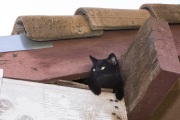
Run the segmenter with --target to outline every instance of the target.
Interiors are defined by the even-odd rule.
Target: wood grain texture
[[[0,95],[1,93],[1,89],[3,76],[3,69],[0,69]]]
[[[3,83],[1,99],[0,104],[0,120],[57,120],[127,120],[126,110],[124,100],[120,101],[116,101],[115,96],[113,93],[104,92],[99,96],[94,95],[90,90],[86,90],[67,87],[52,85],[37,83],[21,81],[3,78]]]
[[[68,87],[77,88],[84,89],[88,89],[89,91],[89,86],[81,83],[71,81],[63,80],[60,80],[56,81],[48,82],[51,84],[55,84]],[[113,92],[113,90],[111,89],[105,88],[101,88],[101,91],[106,92]]]
[[[91,60],[89,59],[89,55],[95,56],[98,58],[106,58],[109,54],[113,52],[118,58],[126,51],[132,41],[137,32],[136,30],[123,30],[119,31],[105,31],[102,37],[93,38],[79,39],[65,40],[53,41],[53,47],[51,48],[35,50],[25,51],[10,52],[6,53],[0,53],[0,68],[4,69],[4,77],[8,78],[19,79],[30,81],[46,82],[51,81],[55,81],[60,79],[67,80],[75,80],[84,78],[88,77],[92,64]],[[15,55],[17,57],[12,57]]]
[[[134,41],[127,51],[125,55],[122,57],[121,62],[123,76],[126,82],[125,89],[125,102],[128,109],[128,120],[144,120],[148,119],[167,94],[168,92],[176,82],[178,78],[180,71],[180,66],[176,49],[174,42],[168,23],[162,20],[154,18],[150,18],[140,29]]]
[[[159,106],[151,117],[150,120],[179,120],[180,118],[179,109],[180,111],[180,78],[178,81],[171,90]]]
[[[128,111],[129,113],[132,111],[144,94],[152,80],[155,78],[158,73],[160,69],[157,58],[157,52],[155,48],[155,43],[154,45],[153,39],[148,40],[147,38],[150,36],[151,31],[152,31],[150,27],[144,28],[147,26],[145,25],[144,25],[139,32],[139,33],[136,37],[136,39],[132,45],[130,47],[126,53],[123,57],[121,62],[122,66],[123,75],[126,82],[125,91],[126,104],[128,107]],[[144,31],[144,32],[141,31],[145,30]]]

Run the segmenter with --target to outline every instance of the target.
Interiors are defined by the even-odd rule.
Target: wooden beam
[[[56,81],[60,79],[67,80],[72,80],[81,79],[87,77],[92,66],[92,62],[89,58],[89,55],[95,56],[98,58],[106,58],[111,52],[115,53],[118,58],[127,50],[138,30],[122,30],[120,31],[105,31],[102,37],[87,38],[67,40],[63,40],[53,41],[53,47],[48,49],[44,49],[25,51],[21,51],[4,53],[0,53],[0,68],[4,69],[4,77],[9,78],[17,79],[21,79],[29,81],[34,81],[43,82]]]
[[[122,72],[125,82],[126,80],[125,91],[125,101],[128,111],[128,120],[147,120],[151,115],[167,94],[169,90],[173,87],[179,76],[180,72],[180,65],[173,37],[171,31],[167,22],[159,19],[154,18],[150,18],[140,29],[134,41],[128,49],[124,56],[123,56],[121,60]]]
[[[30,82],[15,80],[3,78],[2,91],[0,102],[0,119],[5,120],[25,119],[42,120],[57,120],[55,119],[64,120],[89,120],[96,119],[109,120],[113,119],[114,120],[127,120],[126,108],[125,105],[124,100],[120,101],[116,101],[114,93],[104,92],[99,96],[94,95],[90,90],[79,89],[75,88],[61,86]]]
[[[151,118],[149,119],[152,120],[180,120],[180,116],[179,112],[180,106],[180,78],[178,81],[168,94],[166,97],[158,107]]]

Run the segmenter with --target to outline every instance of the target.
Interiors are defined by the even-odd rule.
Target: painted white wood
[[[0,95],[1,93],[1,89],[3,78],[3,69],[0,69]]]
[[[3,76],[3,69],[0,69],[0,78],[4,77]]]
[[[120,101],[115,101],[115,95],[112,93],[104,92],[99,96],[94,95],[90,90],[66,87],[62,86],[52,85],[22,81],[15,80],[9,79],[4,78],[3,80],[1,96],[0,103],[0,120],[127,120],[126,110],[124,100]]]

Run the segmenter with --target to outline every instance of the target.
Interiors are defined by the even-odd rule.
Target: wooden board
[[[47,84],[37,83],[8,79],[4,78],[3,80],[1,97],[0,102],[0,120],[39,120],[127,120],[126,110],[124,100],[120,101],[116,101],[114,93],[104,92],[99,96],[94,95],[90,90],[87,90],[67,87],[52,85]]]
[[[154,113],[149,120],[180,120],[180,116],[179,112],[180,108],[180,79],[178,79],[178,81],[171,90],[162,102],[158,107]]]
[[[65,40],[61,40],[53,41],[53,48],[25,51],[21,51],[5,53],[0,53],[0,68],[4,69],[4,77],[6,78],[21,79],[29,81],[44,82],[55,81],[60,79],[67,80],[75,80],[85,78],[89,76],[89,72],[92,66],[92,63],[89,57],[91,55],[97,58],[101,59],[106,58],[109,54],[113,52],[116,56],[119,59],[122,54],[126,51],[132,40],[137,32],[137,30],[122,30],[118,31],[105,31],[103,36],[99,37],[87,38],[77,39]]]
[[[125,87],[125,102],[127,107],[128,115],[128,120],[146,120],[150,118],[157,107],[161,103],[173,86],[178,80],[180,73],[180,65],[176,48],[173,37],[171,33],[171,29],[166,21],[154,18],[150,18],[140,29],[134,41],[123,56],[121,60],[121,69],[123,77],[126,82]]]

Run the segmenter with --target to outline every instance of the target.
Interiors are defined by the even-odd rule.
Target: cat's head
[[[95,77],[102,78],[102,77],[107,75],[114,74],[119,71],[119,65],[116,57],[114,53],[112,53],[105,59],[98,59],[94,57],[93,58],[90,54],[90,58],[93,64],[93,66],[91,70],[92,75]]]

